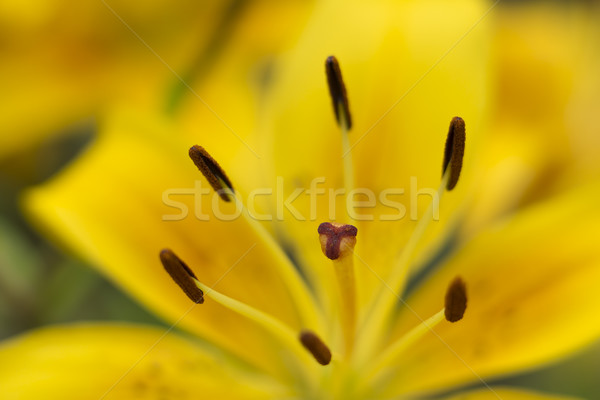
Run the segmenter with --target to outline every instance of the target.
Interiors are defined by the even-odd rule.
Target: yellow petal
[[[0,157],[13,153],[42,142],[49,136],[65,134],[65,126],[96,115],[107,100],[132,101],[144,104],[156,102],[157,91],[167,73],[164,67],[110,11],[104,3],[86,1],[73,5],[61,0],[51,0],[46,2],[36,1],[21,6],[13,2],[3,2],[0,6],[0,22],[5,28],[0,35],[4,44],[0,50],[0,55],[4,61],[0,67],[0,81],[5,93],[0,113],[0,124],[6,133],[1,136]],[[166,3],[151,10],[146,8],[140,13],[140,7],[110,2],[122,17],[132,25],[138,33],[151,43],[158,37],[176,42],[174,25],[158,26],[153,22],[153,29],[141,28],[150,21],[168,21],[165,13],[183,14],[183,10]],[[170,59],[171,52],[168,45],[157,48],[163,57]]]
[[[316,235],[318,223],[334,219],[359,225],[357,253],[384,276],[413,226],[410,216],[411,177],[418,177],[418,188],[437,188],[439,184],[444,143],[450,120],[456,115],[463,116],[474,138],[481,137],[482,110],[486,88],[486,71],[487,59],[485,22],[480,24],[456,47],[451,47],[481,19],[489,4],[476,1],[464,1],[449,3],[438,1],[414,2],[388,2],[328,1],[319,4],[296,48],[283,62],[284,71],[275,86],[267,129],[273,148],[274,175],[283,178],[284,199],[298,187],[309,188],[314,178],[325,177],[317,188],[326,194],[317,196],[315,208],[309,195],[302,195],[292,204],[306,220],[298,220],[287,212],[285,224],[297,252],[321,282],[328,282],[330,277],[322,272],[330,269],[328,262],[320,253]],[[328,55],[335,55],[339,60],[348,94],[353,123],[350,134],[356,174],[356,187],[373,190],[377,197],[383,189],[400,188],[406,193],[390,196],[390,201],[398,201],[408,214],[394,225],[356,222],[349,215],[342,195],[330,202],[332,195],[326,190],[343,188],[341,141],[326,83],[324,63]],[[381,283],[370,274],[359,268],[363,301],[368,301]],[[379,202],[379,207],[357,210],[355,214],[372,213],[376,219],[386,214],[399,215],[398,211]],[[430,196],[419,196],[419,215],[425,211]],[[477,152],[472,152],[475,140],[469,139],[467,155],[469,159]],[[336,216],[332,216],[330,204],[336,206]]]
[[[196,129],[199,125],[198,113],[207,109],[177,77],[182,78],[204,98],[207,90],[214,90],[203,86],[222,83],[222,67],[225,62],[244,82],[236,81],[237,89],[235,98],[245,95],[248,84],[248,71],[255,68],[287,43],[301,24],[307,4],[299,2],[277,2],[266,0],[245,4],[235,1],[181,1],[176,4],[162,0],[147,4],[137,1],[83,1],[75,4],[62,0],[34,1],[23,4],[5,1],[0,4],[1,46],[0,84],[4,94],[0,110],[0,125],[7,134],[0,135],[0,158],[44,141],[48,136],[65,134],[65,127],[84,118],[94,117],[117,104],[125,102],[164,111],[169,101],[172,88],[179,85],[190,100],[189,115],[193,115]],[[227,113],[214,101],[211,93],[204,100],[221,115]],[[243,125],[226,115],[226,120],[238,132]],[[245,96],[245,110],[253,110],[256,102]],[[221,88],[218,96],[223,99],[228,93]],[[234,115],[234,107],[239,108],[240,104],[233,104],[228,113]]]
[[[158,397],[183,399],[202,398],[226,398],[241,399],[266,398],[278,387],[274,382],[265,377],[250,373],[221,355],[211,353],[171,332],[164,337],[165,329],[128,325],[91,325],[84,324],[40,329],[0,344],[0,385],[3,399],[37,399],[41,398],[64,399],[153,399]]]
[[[462,393],[448,397],[444,397],[445,400],[496,400],[500,399],[505,400],[575,400],[575,397],[560,396],[516,389],[492,387],[488,389],[483,389],[466,393]]]
[[[197,183],[207,189],[208,185],[189,158],[188,147],[164,141],[174,128],[150,117],[134,119],[131,112],[126,116],[116,116],[89,151],[80,159],[50,183],[33,190],[25,197],[25,205],[34,217],[34,221],[49,232],[54,238],[97,266],[102,272],[160,315],[173,322],[184,316],[181,326],[236,351],[247,358],[268,366],[271,362],[267,355],[278,351],[276,346],[270,346],[263,332],[254,328],[251,323],[209,300],[190,311],[192,304],[165,272],[158,258],[161,249],[170,248],[190,266],[202,282],[235,299],[242,301],[279,319],[297,331],[304,327],[317,329],[311,321],[301,322],[299,313],[312,315],[316,310],[302,301],[303,288],[298,277],[277,259],[263,237],[257,235],[243,218],[230,221],[219,220],[217,210],[229,216],[235,206],[227,205],[213,192],[203,196],[193,196]],[[226,150],[220,149],[212,154],[218,159]],[[179,207],[185,207],[187,215],[181,215]]]
[[[590,343],[600,335],[600,320],[593,315],[600,305],[600,297],[597,286],[600,281],[600,255],[596,241],[599,233],[600,221],[597,200],[600,189],[599,185],[590,185],[523,212],[487,231],[462,249],[408,300],[411,311],[403,306],[393,336],[397,337],[422,321],[417,316],[424,319],[442,309],[446,287],[455,276],[461,276],[466,283],[468,303],[464,319],[453,324],[444,321],[433,330],[438,334],[429,333],[399,357],[389,371],[394,373],[393,383],[399,391],[433,390],[450,385],[461,384],[495,376],[514,373],[560,359]]]
[[[494,11],[495,29],[491,44],[493,61],[495,65],[495,98],[491,113],[490,133],[480,168],[491,169],[491,174],[482,180],[479,196],[474,203],[475,213],[469,212],[468,219],[475,223],[482,223],[496,212],[540,200],[575,182],[583,182],[591,176],[598,177],[598,154],[600,142],[596,133],[596,111],[600,106],[599,87],[600,81],[596,72],[600,58],[594,50],[598,45],[598,10],[580,2],[558,3],[554,2],[532,3],[521,2],[503,5]],[[499,183],[508,180],[514,182],[506,200],[506,195],[500,195],[506,185]]]

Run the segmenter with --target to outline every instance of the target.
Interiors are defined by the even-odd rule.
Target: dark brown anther
[[[300,333],[299,339],[302,344],[313,356],[319,364],[323,365],[327,365],[331,362],[332,356],[330,349],[323,342],[313,331],[305,330]]]
[[[465,283],[460,277],[456,277],[448,287],[445,298],[445,317],[448,322],[456,322],[462,319],[467,306],[467,302],[466,287]]]
[[[326,60],[325,66],[326,68],[326,73],[329,89],[333,104],[333,106],[337,121],[339,125],[345,123],[349,131],[352,126],[352,122],[346,88],[342,78],[341,70],[337,59],[333,56],[329,56]],[[344,115],[340,115],[340,107],[343,114]],[[343,117],[344,123],[342,120]]]
[[[227,202],[231,201],[228,191],[234,192],[231,182],[223,170],[210,154],[201,146],[195,145],[189,149],[189,155],[196,166],[205,177],[214,190],[218,193],[223,200]]]
[[[356,242],[357,228],[352,225],[346,225],[326,222],[321,224],[318,228],[319,237],[323,253],[331,260],[335,260],[340,257],[340,256],[352,251]]]
[[[169,249],[163,249],[160,253],[160,259],[165,269],[171,277],[180,287],[189,298],[194,302],[201,305],[204,302],[203,291],[195,285],[195,281],[197,278],[191,269]]]
[[[446,187],[448,191],[452,190],[456,185],[459,179],[463,161],[466,137],[465,123],[463,119],[459,117],[454,117],[451,121],[445,147],[442,177],[446,172],[447,168],[450,167],[449,176]]]

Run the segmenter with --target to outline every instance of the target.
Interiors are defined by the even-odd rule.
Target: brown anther
[[[442,177],[446,172],[447,168],[450,167],[449,176],[446,187],[448,191],[452,190],[456,185],[459,179],[463,161],[466,137],[465,123],[463,119],[459,117],[454,117],[451,121],[445,147],[443,166]]]
[[[323,342],[315,333],[309,330],[304,330],[299,334],[299,339],[302,344],[313,356],[319,364],[323,365],[327,365],[331,362],[332,356],[330,349]]]
[[[447,290],[445,298],[445,317],[448,322],[456,322],[462,319],[467,306],[467,302],[466,287],[465,283],[460,277],[456,277],[450,284]]]
[[[340,256],[352,251],[356,242],[357,228],[351,225],[346,225],[326,222],[321,224],[318,228],[319,237],[323,253],[331,260],[335,260],[340,257]]]
[[[189,155],[196,166],[205,177],[214,190],[218,193],[223,200],[227,202],[231,200],[228,193],[229,191],[234,192],[231,182],[223,170],[212,156],[202,147],[198,145],[195,145],[189,149]]]
[[[344,123],[341,121],[342,116],[349,131],[352,126],[352,122],[346,88],[342,78],[341,70],[338,61],[335,56],[329,56],[326,60],[325,66],[327,79],[334,110],[338,124]],[[340,108],[344,115],[340,115]]]
[[[201,305],[204,301],[202,290],[196,286],[195,281],[197,278],[193,272],[180,258],[176,256],[174,252],[169,249],[163,249],[160,253],[160,259],[165,269],[171,277],[180,287],[189,298],[194,302]]]

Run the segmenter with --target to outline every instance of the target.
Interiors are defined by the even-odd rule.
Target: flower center
[[[466,284],[458,277],[452,281],[446,293],[444,308],[383,349],[381,341],[392,318],[404,280],[408,274],[413,253],[433,216],[433,201],[429,209],[423,216],[392,266],[390,273],[381,289],[366,306],[365,319],[357,325],[357,295],[354,260],[355,256],[354,250],[358,230],[354,225],[325,222],[318,227],[319,238],[323,254],[332,261],[339,289],[340,320],[345,346],[343,359],[326,345],[322,337],[333,341],[331,335],[319,336],[320,327],[325,326],[324,313],[304,281],[299,277],[297,268],[262,224],[245,212],[241,214],[267,247],[271,254],[282,267],[280,274],[298,305],[297,309],[303,329],[299,332],[271,315],[216,291],[201,282],[187,265],[169,249],[161,250],[160,259],[166,271],[192,301],[200,305],[208,298],[257,323],[276,340],[282,342],[294,355],[299,364],[312,370],[315,360],[324,367],[333,361],[344,361],[353,368],[360,368],[368,362],[369,370],[365,372],[365,381],[372,386],[390,377],[385,375],[386,366],[398,358],[401,353],[444,319],[450,322],[460,321],[465,313],[467,303]],[[336,120],[341,131],[344,165],[344,181],[346,193],[350,193],[354,185],[354,180],[349,133],[352,124],[347,93],[339,63],[335,57],[329,56],[325,64],[326,75]],[[461,172],[465,145],[465,122],[456,116],[451,121],[445,146],[439,197],[456,186]],[[241,203],[229,178],[217,162],[203,147],[196,145],[189,149],[189,155],[194,163],[223,201]],[[345,364],[334,363],[334,368],[341,368],[346,374]]]

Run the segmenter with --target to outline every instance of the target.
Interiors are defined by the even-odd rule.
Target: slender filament
[[[368,375],[368,380],[376,377],[381,370],[391,363],[394,363],[402,353],[404,351],[410,347],[438,324],[445,319],[444,312],[444,308],[426,320],[416,326],[385,349],[386,350],[374,360],[371,365],[373,366]]]
[[[237,203],[237,205],[242,210],[241,214],[248,224],[259,237],[279,264],[285,266],[279,270],[281,278],[283,279],[293,298],[297,304],[296,308],[300,318],[305,326],[313,329],[317,329],[322,327],[324,323],[323,319],[319,312],[320,308],[317,307],[315,299],[310,292],[308,288],[296,269],[279,244],[274,240],[272,236],[261,223],[251,216],[239,198],[230,188],[225,187],[221,196],[227,196]]]
[[[362,347],[361,356],[365,356],[373,351],[373,347],[378,345],[377,340],[369,340],[372,338],[380,338],[384,336],[382,330],[387,329],[387,319],[394,313],[395,306],[400,299],[399,297],[402,293],[408,276],[411,261],[415,250],[423,237],[429,224],[433,221],[435,202],[433,199],[427,210],[422,216],[412,234],[393,266],[385,285],[381,288],[378,294],[371,303],[366,319],[361,332],[361,337],[367,345]],[[437,191],[439,205],[447,184],[449,174],[447,170]]]
[[[298,360],[309,366],[313,365],[314,361],[309,357],[307,352],[302,347],[297,338],[297,333],[284,323],[278,319],[247,304],[234,299],[223,294],[215,290],[199,281],[195,280],[196,286],[203,291],[205,296],[227,308],[253,321],[263,328],[290,350],[297,356]]]
[[[351,148],[349,138],[349,131],[348,122],[343,111],[343,104],[339,103],[338,105],[340,118],[340,125],[342,144],[343,172],[345,193],[347,197],[355,187],[354,178],[354,172]]]

